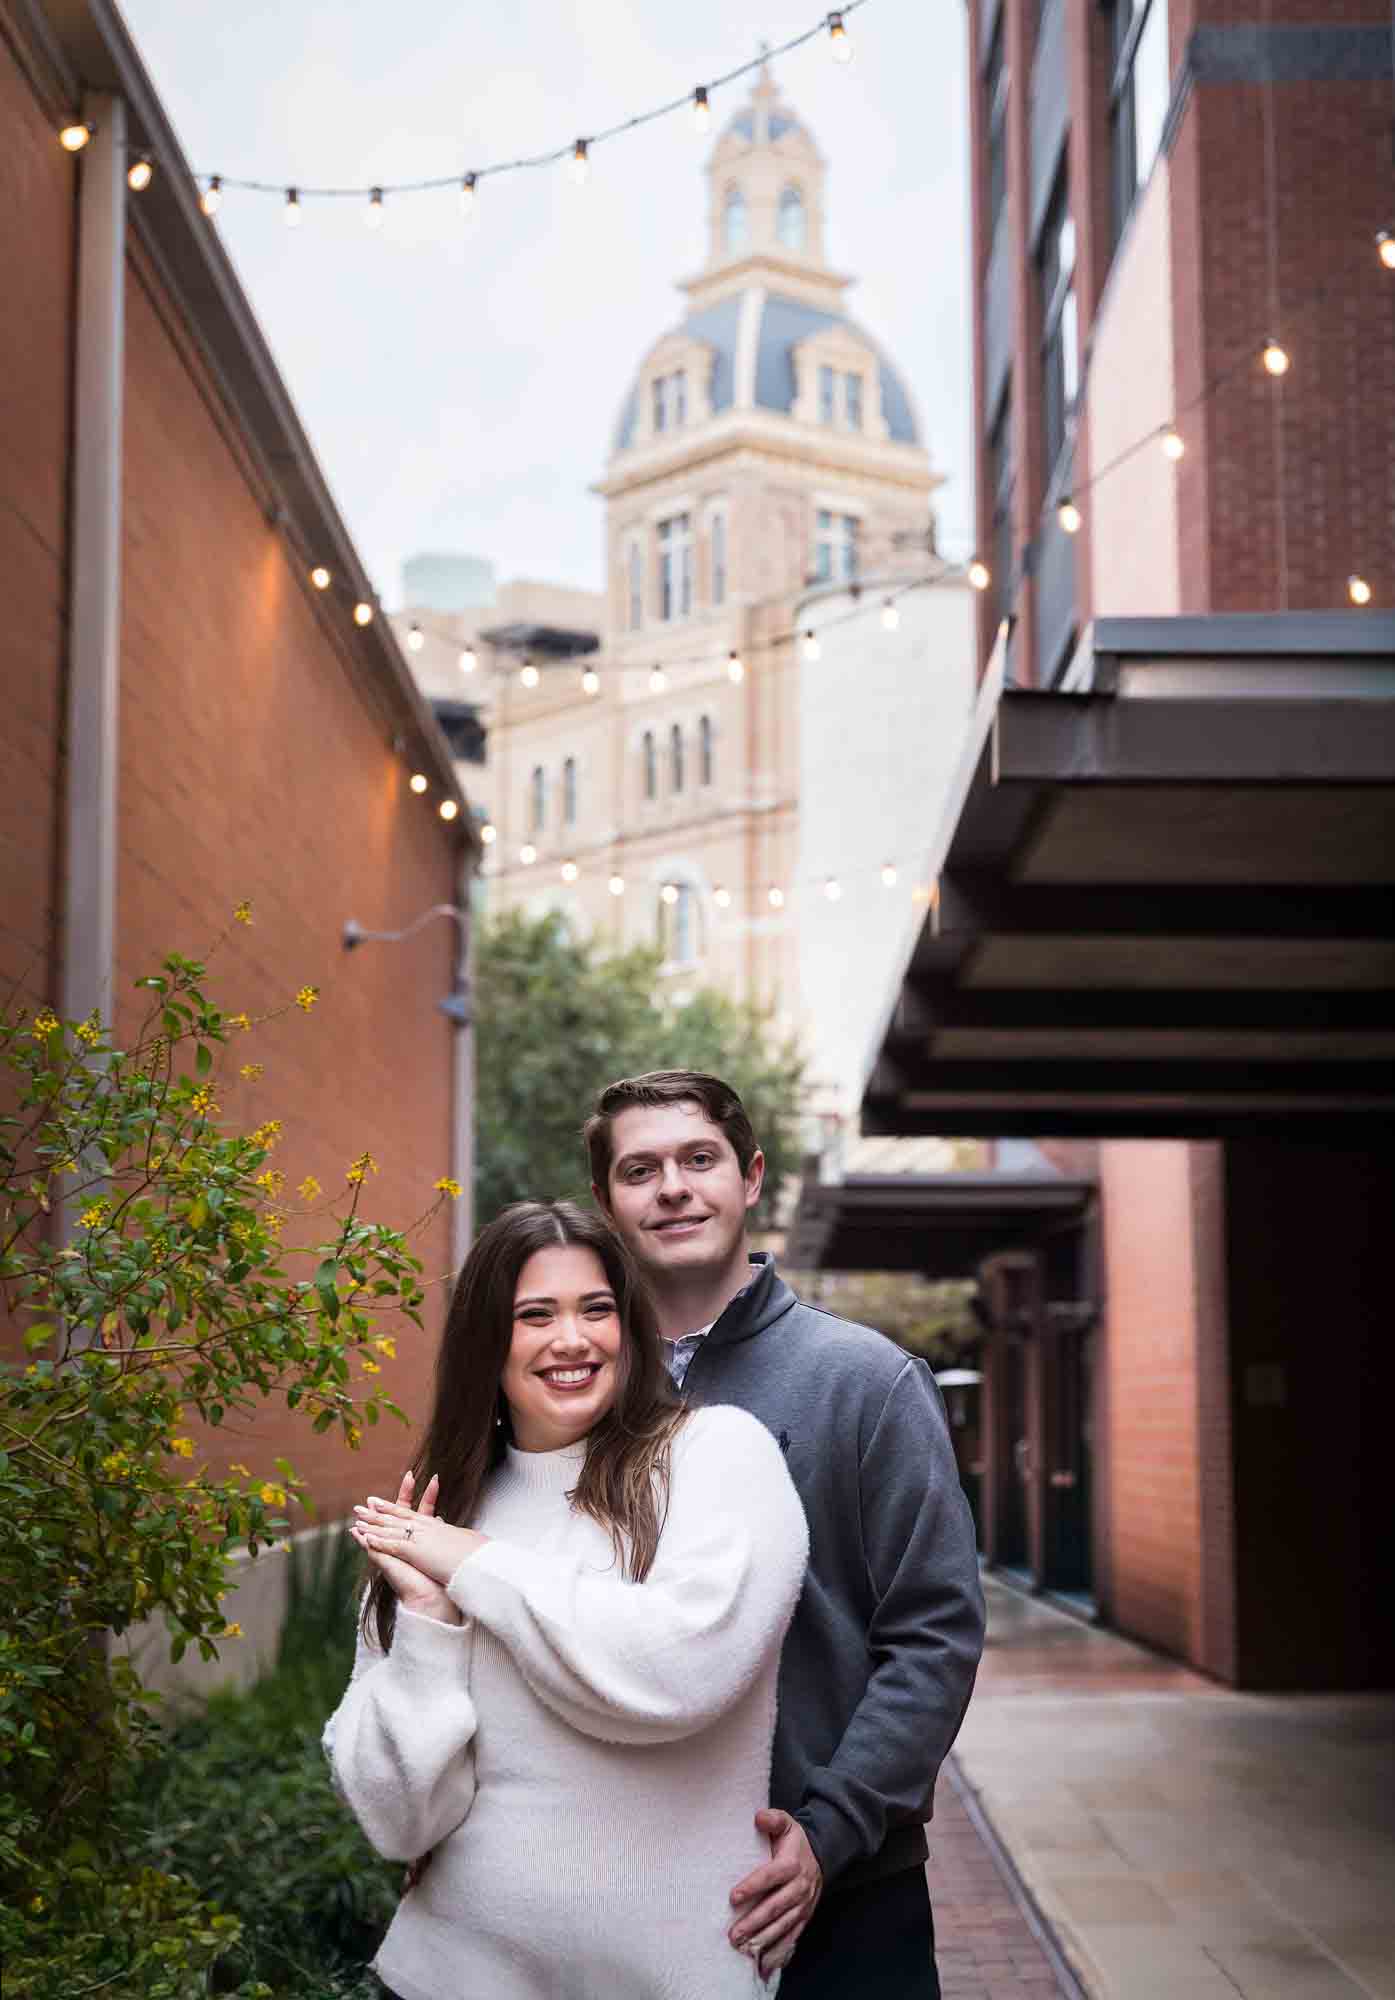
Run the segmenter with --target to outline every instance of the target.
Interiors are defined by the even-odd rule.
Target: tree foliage
[[[767,1159],[767,1193],[759,1219],[770,1219],[781,1186],[798,1167],[803,1063],[793,1039],[776,1035],[770,1014],[706,988],[679,1007],[657,996],[659,955],[642,949],[607,955],[571,933],[556,913],[535,920],[511,910],[482,925],[476,957],[477,1076],[476,1215],[484,1223],[515,1199],[588,1199],[589,1179],[579,1132],[601,1088],[618,1078],[659,1068],[694,1068],[719,1074],[741,1094]]]
[[[363,1426],[402,1412],[374,1384],[400,1314],[420,1325],[421,1267],[405,1232],[365,1220],[359,1205],[374,1164],[366,1154],[348,1165],[340,1198],[317,1206],[320,1188],[307,1178],[295,1208],[271,1159],[282,1130],[274,1119],[247,1133],[224,1130],[215,1096],[226,1045],[258,1025],[245,1014],[226,1014],[203,991],[204,965],[175,955],[139,985],[152,995],[149,1014],[126,1046],[104,1024],[7,1009],[0,1018],[0,1154],[0,1321],[13,1327],[22,1358],[0,1362],[0,1841],[0,1932],[8,1994],[41,2000],[98,1985],[150,1997],[207,1991],[205,1972],[234,1936],[175,1877],[128,1862],[112,1833],[111,1805],[152,1740],[151,1697],[107,1636],[161,1614],[175,1660],[192,1644],[207,1660],[238,1633],[221,1612],[233,1550],[261,1551],[289,1538],[289,1505],[308,1501],[289,1461],[213,1475],[194,1437],[276,1402],[355,1449]],[[310,1013],[317,995],[307,986],[290,1003]]]

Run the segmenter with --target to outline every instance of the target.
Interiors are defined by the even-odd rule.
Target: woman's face
[[[623,1335],[616,1299],[599,1256],[588,1247],[560,1244],[534,1252],[521,1269],[515,1291],[511,1345],[500,1384],[510,1411],[515,1446],[525,1451],[554,1451],[582,1440],[611,1408],[617,1394]]]

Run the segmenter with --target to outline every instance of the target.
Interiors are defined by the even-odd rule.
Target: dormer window
[[[807,218],[802,194],[797,187],[787,186],[780,195],[777,213],[777,230],[779,241],[785,248],[801,253],[806,249],[807,233]]]
[[[860,431],[863,426],[863,382],[861,374],[850,372],[845,375],[845,416],[849,428]]]
[[[749,216],[745,196],[739,188],[730,188],[726,194],[723,211],[723,236],[725,248],[728,254],[735,254],[745,251],[749,246]]]
[[[653,403],[653,429],[656,434],[684,427],[687,419],[687,370],[680,369],[655,377],[652,385]]]

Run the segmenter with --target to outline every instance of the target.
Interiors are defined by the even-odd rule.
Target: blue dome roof
[[[763,301],[756,345],[753,404],[756,408],[790,415],[797,391],[793,349],[810,336],[829,327],[843,327],[874,349],[879,365],[882,406],[891,441],[915,445],[920,443],[919,429],[907,389],[902,380],[870,338],[845,315],[823,311],[779,294],[767,294]],[[676,331],[707,344],[713,351],[711,402],[714,416],[735,407],[738,330],[746,294],[735,294],[689,316]],[[615,430],[613,449],[621,452],[633,444],[637,421],[639,386],[637,381],[626,394]]]

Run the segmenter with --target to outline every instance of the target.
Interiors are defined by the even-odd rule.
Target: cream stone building
[[[620,944],[659,943],[665,987],[677,1000],[702,983],[767,1002],[808,1033],[842,1003],[826,986],[830,966],[871,998],[888,980],[905,922],[888,916],[882,866],[895,861],[898,905],[909,921],[917,857],[903,851],[902,773],[926,769],[925,746],[951,761],[969,709],[973,644],[968,584],[935,555],[930,497],[937,483],[904,380],[845,307],[851,281],[825,259],[826,165],[812,137],[764,72],[708,159],[708,256],[702,271],[682,282],[683,317],[645,352],[620,411],[599,493],[606,503],[606,587],[589,622],[583,593],[546,603],[535,585],[532,617],[500,602],[453,621],[449,644],[473,625],[474,691],[488,728],[488,767],[470,783],[490,811],[489,905],[562,910],[581,931]],[[810,1036],[818,1079],[842,1105],[853,1087],[863,1007],[853,1032]],[[854,864],[836,899],[822,893],[842,851]],[[838,779],[838,742],[861,744]],[[872,737],[904,751],[880,766]],[[461,683],[453,657],[438,670]],[[881,705],[870,738],[868,701]],[[816,968],[819,992],[801,990]]]

